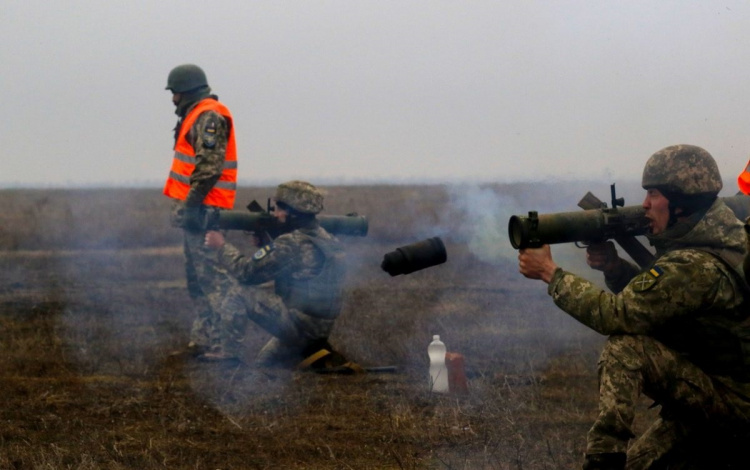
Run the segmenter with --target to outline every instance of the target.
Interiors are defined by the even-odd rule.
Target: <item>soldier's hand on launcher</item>
[[[263,241],[260,235],[256,232],[247,232],[251,239],[251,244],[256,247],[260,247],[263,245]]]
[[[206,232],[204,244],[209,248],[214,249],[220,249],[225,243],[225,239],[222,233],[217,231],[210,230]]]
[[[519,250],[519,272],[529,279],[538,279],[543,281],[549,283],[557,267],[552,258],[551,253],[550,245],[544,245],[539,248],[528,248]]]
[[[614,269],[618,266],[619,256],[614,245],[610,240],[606,242],[593,244],[587,246],[586,253],[586,260],[588,265],[593,269],[606,272]]]

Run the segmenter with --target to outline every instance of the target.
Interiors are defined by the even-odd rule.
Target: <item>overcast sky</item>
[[[181,63],[196,63],[205,69],[212,89],[235,115],[241,182],[274,183],[294,178],[316,181],[501,181],[564,178],[638,178],[649,154],[668,145],[684,142],[702,146],[714,155],[725,178],[737,175],[750,156],[750,3],[737,1],[520,1],[282,1],[110,1],[68,0],[64,2],[4,0],[0,6],[0,87],[4,117],[0,132],[3,151],[0,187],[163,184],[171,161],[175,117],[170,93],[164,90],[169,69]]]

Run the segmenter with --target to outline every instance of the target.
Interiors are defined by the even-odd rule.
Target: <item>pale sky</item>
[[[196,63],[206,71],[211,88],[232,111],[236,122],[240,182],[273,184],[295,178],[319,182],[398,182],[503,181],[590,178],[638,178],[648,155],[669,144],[686,143],[702,146],[714,155],[725,179],[736,176],[750,157],[750,110],[747,99],[750,77],[750,3],[738,1],[640,0],[604,1],[417,1],[355,0],[183,1],[4,0],[0,6],[0,53],[3,120],[0,136],[4,151],[0,187],[35,186],[48,187],[162,185],[171,163],[174,116],[170,93],[164,89],[170,68],[181,63]]]

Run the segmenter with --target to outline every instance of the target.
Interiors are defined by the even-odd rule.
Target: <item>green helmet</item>
[[[295,180],[280,184],[277,188],[275,200],[290,207],[297,212],[309,214],[316,214],[323,210],[323,193],[311,184],[307,182]]]
[[[650,157],[645,166],[642,179],[642,188],[647,189],[655,188],[667,193],[679,196],[716,196],[723,186],[718,167],[713,157],[703,148],[691,145],[673,145],[660,150]]]
[[[184,93],[201,87],[208,86],[207,78],[203,70],[196,65],[190,64],[184,64],[175,67],[170,72],[168,77],[166,89],[170,90],[174,93]]]

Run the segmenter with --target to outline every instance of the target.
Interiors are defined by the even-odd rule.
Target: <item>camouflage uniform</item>
[[[235,322],[235,312],[224,310],[222,304],[236,282],[225,269],[218,265],[215,252],[206,248],[204,242],[205,232],[201,231],[184,230],[184,250],[188,292],[197,307],[197,316],[192,325],[190,336],[191,343],[204,348],[217,348],[221,342],[220,333],[226,330],[218,329],[219,322]],[[186,139],[196,151],[196,166],[190,177],[190,190],[185,201],[174,200],[171,216],[172,224],[181,227],[185,208],[200,206],[205,197],[220,177],[223,168],[230,129],[228,123],[222,115],[210,110],[201,114],[187,134]],[[180,117],[175,130],[175,139],[179,133],[183,119],[204,98],[219,99],[206,91],[191,98],[187,105],[178,106],[177,112]],[[207,210],[220,210],[217,208],[203,206]]]
[[[274,336],[262,349],[257,359],[260,365],[294,365],[326,341],[341,310],[341,299],[344,271],[344,253],[337,239],[322,228],[314,218],[309,223],[277,238],[250,257],[242,255],[237,248],[226,243],[219,252],[220,261],[244,286],[238,286],[225,300],[225,309],[245,312],[250,319]],[[274,280],[274,291],[263,289],[258,285]],[[232,328],[241,329],[243,324],[235,324]]]
[[[746,285],[740,266],[746,251],[746,238],[741,224],[723,202],[717,200],[704,215],[698,213],[650,239],[657,249],[657,258],[651,269],[641,272],[633,266],[625,265],[617,276],[605,279],[615,294],[603,292],[588,281],[561,269],[556,270],[547,290],[558,306],[577,320],[609,338],[599,360],[600,392],[599,415],[588,436],[587,454],[624,453],[633,434],[634,405],[642,392],[661,406],[661,417],[628,450],[627,469],[656,468],[652,466],[692,434],[708,425],[750,427],[750,325],[744,300]]]

